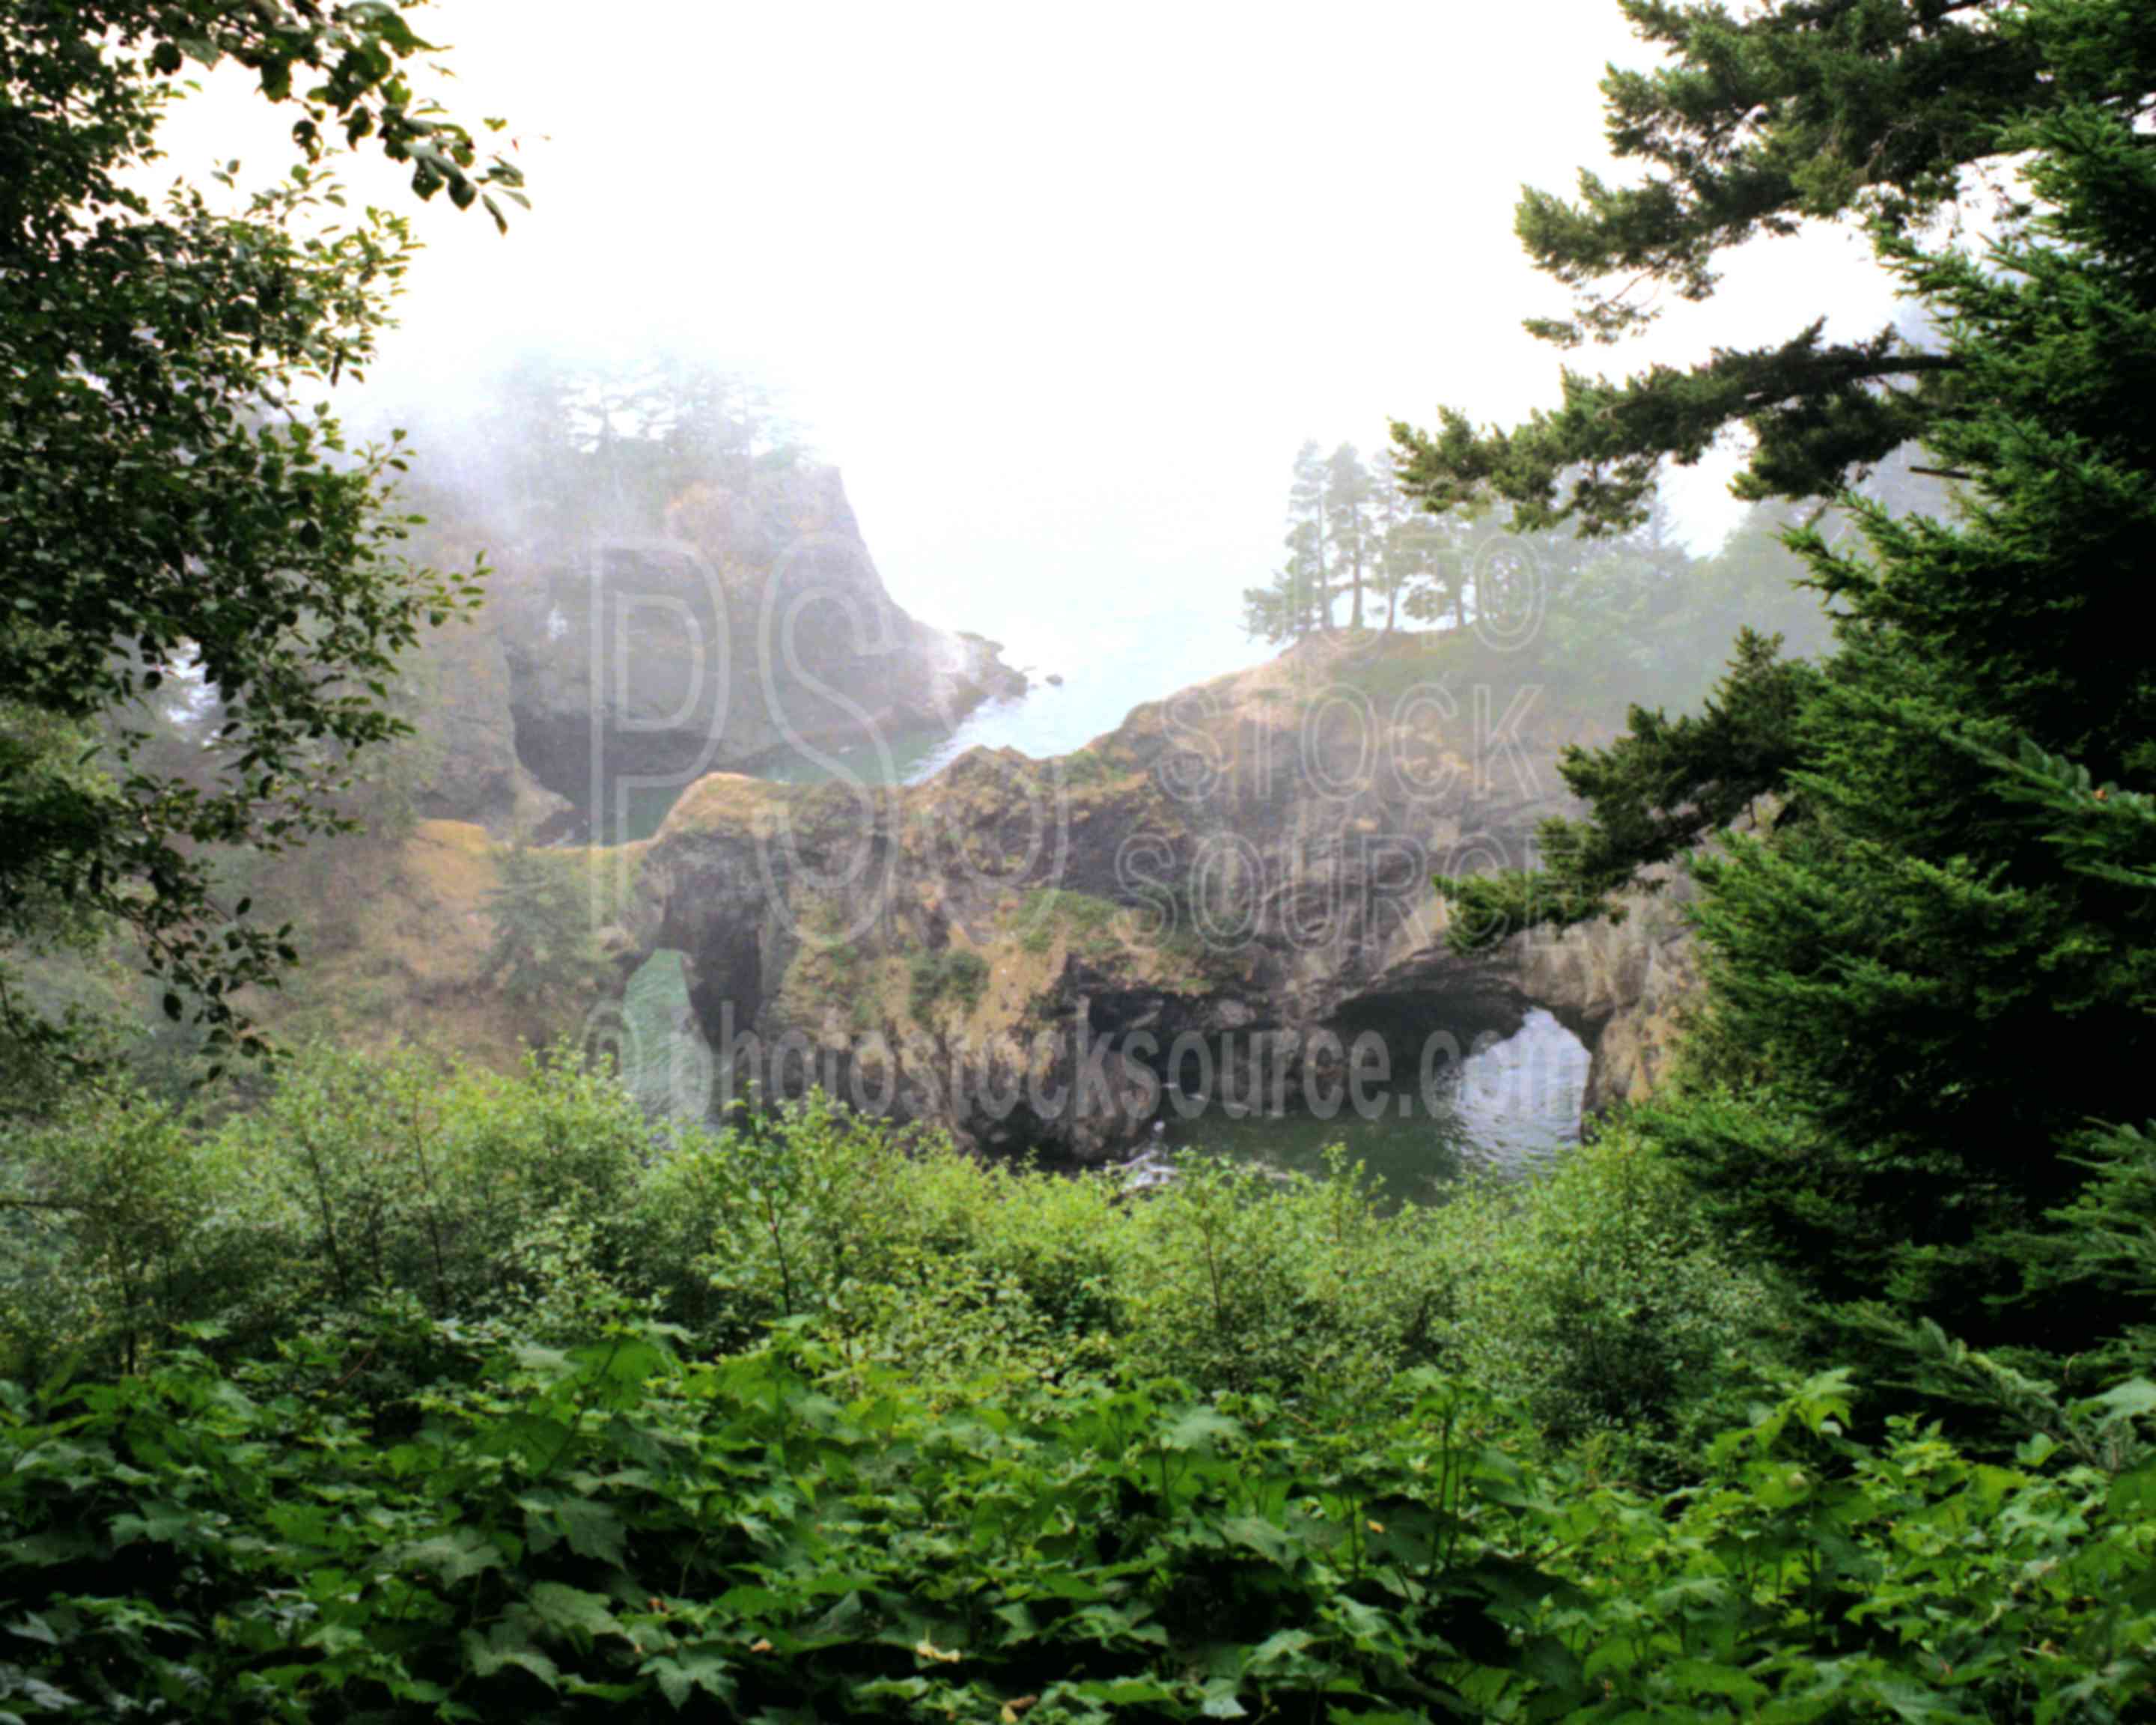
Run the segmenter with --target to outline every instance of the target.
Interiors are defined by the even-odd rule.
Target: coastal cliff
[[[1145,705],[1082,751],[1046,760],[977,748],[920,784],[786,783],[732,771],[705,773],[677,796],[653,835],[628,844],[516,849],[470,823],[424,822],[383,875],[362,927],[396,932],[323,957],[317,997],[366,999],[372,1021],[499,1061],[517,1042],[567,1034],[618,1043],[653,1106],[695,1115],[752,1094],[767,1101],[819,1087],[867,1108],[940,1127],[981,1152],[1096,1163],[1142,1143],[1170,1104],[1290,1111],[1353,1079],[1396,1090],[1435,1080],[1544,1009],[1588,1049],[1589,1111],[1649,1092],[1693,978],[1679,881],[1628,899],[1621,921],[1521,934],[1474,957],[1453,952],[1432,876],[1525,863],[1537,822],[1570,808],[1554,762],[1581,722],[1554,691],[1504,680],[1505,663],[1450,634],[1339,635],[1310,641],[1272,661]],[[503,863],[522,855],[562,872],[564,903],[592,935],[593,963],[536,1009],[511,1013],[503,1000]],[[504,783],[531,803],[523,762]],[[419,883],[426,902],[390,916]]]
[[[644,835],[683,788],[708,772],[757,770],[775,759],[809,762],[884,738],[947,735],[983,700],[1024,693],[1026,680],[1002,662],[994,643],[921,623],[890,598],[834,467],[793,461],[714,465],[654,509],[633,509],[572,541],[528,529],[493,540],[488,601],[469,624],[441,630],[415,662],[413,721],[432,765],[418,798],[424,815],[478,823],[498,837],[633,839]]]
[[[779,786],[732,774],[707,777],[680,800],[637,861],[637,880],[613,937],[625,968],[656,952],[680,952],[714,1089],[794,1093],[809,1085],[942,1127],[986,1151],[1040,1149],[1082,1163],[1112,1155],[1142,1137],[1170,1094],[1257,1107],[1337,1087],[1358,1058],[1384,1065],[1389,1082],[1508,1034],[1537,1006],[1556,1015],[1593,1053],[1588,1104],[1600,1108],[1650,1088],[1691,967],[1680,914],[1669,895],[1640,895],[1621,922],[1516,937],[1485,957],[1454,953],[1430,875],[1522,861],[1536,822],[1567,805],[1553,764],[1563,716],[1532,687],[1499,698],[1450,644],[1430,636],[1315,640],[1271,662],[1142,707],[1084,751],[1048,761],[978,749],[919,786]]]

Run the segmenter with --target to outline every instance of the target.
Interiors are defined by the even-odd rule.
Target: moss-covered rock
[[[1680,925],[1658,905],[1625,924],[1468,960],[1450,952],[1430,874],[1521,860],[1537,821],[1564,804],[1553,764],[1558,732],[1535,721],[1532,696],[1504,709],[1458,680],[1489,666],[1464,654],[1455,665],[1420,638],[1311,642],[1272,663],[1137,709],[1116,731],[1060,761],[977,749],[924,784],[870,792],[834,784],[805,789],[716,774],[687,793],[650,848],[648,925],[690,955],[701,1023],[715,1040],[750,1035],[765,1053],[791,1040],[820,1061],[754,1071],[767,1091],[816,1083],[858,1096],[865,1065],[891,1089],[863,1097],[943,1125],[983,1148],[1053,1147],[1084,1160],[1107,1154],[1143,1132],[1160,1103],[1163,1053],[1182,1034],[1235,1046],[1215,1066],[1216,1085],[1248,1077],[1238,1065],[1283,1066],[1291,1086],[1338,1056],[1327,1034],[1382,1003],[1394,1023],[1419,1019],[1464,1046],[1544,1005],[1602,1050],[1594,1096],[1608,1102],[1652,1081],[1658,1035],[1685,974]],[[1091,1109],[1033,1106],[1089,1081]],[[1006,1106],[997,1095],[1014,1084],[1027,1098]]]
[[[1450,952],[1430,875],[1520,860],[1535,822],[1563,805],[1553,760],[1568,721],[1522,717],[1491,744],[1498,702],[1462,679],[1491,668],[1466,649],[1450,658],[1422,639],[1314,641],[1269,664],[1137,709],[1124,725],[1070,757],[1037,762],[1012,751],[974,750],[927,783],[901,788],[788,785],[731,772],[702,776],[678,799],[653,839],[623,848],[547,851],[583,876],[598,942],[619,977],[655,989],[647,960],[667,953],[668,1012],[690,1040],[681,1070],[709,1078],[701,1099],[670,1079],[669,1106],[708,1106],[751,1086],[767,1096],[821,1085],[845,1098],[947,1127],[976,1147],[1101,1158],[1143,1135],[1160,1106],[1168,1054],[1179,1036],[1204,1039],[1215,1052],[1210,1085],[1247,1093],[1261,1069],[1291,1086],[1338,1073],[1338,1035],[1368,1024],[1450,1035],[1462,1050],[1545,1006],[1595,1050],[1590,1102],[1602,1106],[1650,1086],[1691,972],[1680,906],[1670,898],[1643,899],[1625,922],[1526,940],[1472,960]],[[506,1063],[524,1036],[578,1032],[581,1014],[540,1027],[518,1022],[492,966],[501,846],[475,825],[430,821],[378,860],[352,900],[346,938],[311,962],[288,1015],[367,1040],[394,1029]]]

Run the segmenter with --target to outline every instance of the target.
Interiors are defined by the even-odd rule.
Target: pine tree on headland
[[[1274,644],[1300,639],[1314,630],[1330,627],[1332,593],[1327,567],[1327,470],[1315,441],[1307,441],[1297,453],[1289,496],[1288,529],[1283,541],[1287,557],[1266,585],[1244,591],[1245,633]]]
[[[1296,454],[1289,498],[1289,567],[1308,606],[1306,629],[1329,629],[1332,626],[1333,563],[1327,490],[1327,470],[1316,441],[1306,441]]]
[[[1331,536],[1339,583],[1352,594],[1348,627],[1358,630],[1363,628],[1365,562],[1373,551],[1368,517],[1371,495],[1371,479],[1353,444],[1342,444],[1326,461],[1323,500],[1324,516]]]
[[[1464,583],[1457,578],[1466,565],[1460,553],[1467,525],[1456,516],[1435,516],[1407,495],[1399,485],[1397,461],[1391,449],[1378,451],[1370,460],[1369,555],[1372,588],[1386,604],[1385,632],[1393,633],[1401,619],[1443,621],[1449,614],[1455,627],[1464,625]]]

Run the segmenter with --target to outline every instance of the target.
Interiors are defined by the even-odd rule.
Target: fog
[[[1561,357],[1519,326],[1563,305],[1562,290],[1531,270],[1511,230],[1519,185],[1569,186],[1578,167],[1607,168],[1596,84],[1604,63],[1644,58],[1609,0],[1281,8],[619,3],[600,9],[536,0],[446,0],[426,15],[456,74],[446,94],[461,116],[508,117],[535,203],[502,239],[480,217],[429,207],[400,330],[369,385],[374,405],[454,421],[475,379],[519,349],[619,357],[664,343],[754,374],[844,482],[892,594],[917,615],[1009,641],[1015,660],[1070,671],[1139,628],[1203,635],[1194,672],[1241,655],[1235,596],[1276,564],[1287,467],[1304,438],[1378,445],[1389,418],[1424,418],[1440,400],[1501,422],[1555,399]],[[1876,328],[1891,298],[1860,239],[1834,232],[1735,259],[1722,299],[1673,309],[1647,341],[1573,358],[1596,370],[1782,336],[1823,312],[1838,330]],[[223,80],[191,105],[166,139],[172,168],[193,174],[253,126],[263,164],[275,160],[274,127],[238,81]],[[1708,549],[1733,518],[1723,464],[1676,475],[1670,490],[1691,542]],[[371,162],[360,183],[390,197]]]

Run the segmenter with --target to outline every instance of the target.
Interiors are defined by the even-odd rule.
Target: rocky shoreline
[[[1691,973],[1689,944],[1671,895],[1641,896],[1621,922],[1514,938],[1486,957],[1450,951],[1430,875],[1523,857],[1535,823],[1562,803],[1551,740],[1524,719],[1506,737],[1458,735],[1459,699],[1428,637],[1313,642],[1273,663],[1143,707],[1084,752],[1047,762],[980,749],[919,786],[790,788],[729,774],[700,781],[632,860],[634,883],[610,938],[626,972],[660,951],[684,954],[701,1060],[684,1093],[796,1095],[811,1085],[945,1130],[979,1150],[1098,1162],[1138,1145],[1176,1091],[1211,1104],[1328,1094],[1357,1076],[1358,1050],[1409,1071],[1512,1033],[1537,1006],[1552,1012],[1593,1054],[1588,1106],[1598,1109],[1650,1089]]]

